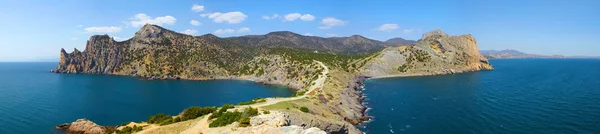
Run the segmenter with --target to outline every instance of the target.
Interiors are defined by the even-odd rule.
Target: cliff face
[[[493,68],[489,63],[487,58],[486,58],[479,53],[477,43],[473,36],[469,34],[457,36],[449,36],[440,30],[436,30],[424,34],[422,39],[413,46],[408,46],[392,47],[382,50],[380,54],[369,61],[361,70],[361,74],[373,77],[400,76],[425,75],[429,75],[448,74],[464,72],[484,70],[492,70]]]
[[[61,49],[61,54],[59,64],[56,70],[52,70],[55,72],[74,73],[101,74],[109,74],[113,72],[122,62],[125,57],[122,55],[127,55],[127,49],[129,48],[124,46],[128,44],[118,43],[111,38],[107,35],[95,35],[90,38],[87,43],[85,51],[81,52],[76,49],[71,53],[66,53],[64,49]]]
[[[63,73],[103,74],[133,76],[154,79],[184,79],[197,80],[220,79],[242,79],[271,84],[284,85],[303,92],[316,83],[319,74],[323,73],[324,67],[316,62],[326,65],[328,74],[321,87],[312,89],[307,98],[285,102],[294,107],[309,107],[310,113],[304,113],[289,109],[275,109],[291,116],[286,117],[291,125],[305,126],[305,128],[316,127],[331,133],[356,133],[361,132],[353,126],[368,119],[364,113],[365,109],[362,105],[362,95],[359,91],[363,80],[370,77],[428,75],[445,74],[494,69],[479,52],[475,39],[470,35],[450,36],[438,30],[424,34],[422,39],[410,46],[386,47],[386,43],[369,39],[358,35],[349,37],[327,38],[304,36],[289,32],[275,32],[264,35],[258,35],[224,38],[220,38],[210,34],[196,37],[181,34],[153,25],[145,25],[131,39],[121,42],[115,41],[107,35],[96,35],[89,39],[83,52],[75,50],[70,54],[61,49],[59,65],[52,72]]]

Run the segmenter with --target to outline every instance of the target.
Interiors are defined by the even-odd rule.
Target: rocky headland
[[[184,35],[153,25],[145,25],[129,40],[118,42],[107,35],[94,35],[88,41],[84,51],[74,50],[71,54],[61,49],[59,65],[51,72],[134,76],[150,79],[179,79],[196,80],[235,79],[250,80],[261,83],[283,85],[297,90],[297,96],[286,98],[269,98],[255,104],[243,106],[235,106],[234,110],[242,110],[246,107],[253,107],[265,112],[250,118],[248,125],[240,125],[241,120],[226,126],[216,127],[209,127],[209,123],[216,121],[207,115],[194,119],[166,125],[144,124],[140,133],[281,133],[363,133],[354,126],[369,119],[364,113],[366,109],[362,104],[361,86],[363,81],[368,78],[449,74],[493,69],[486,58],[479,53],[476,40],[472,35],[449,36],[440,30],[436,30],[424,34],[422,39],[408,45],[394,45],[356,35],[349,37],[324,38],[312,36],[304,36],[290,32],[274,32],[264,35],[251,35],[238,37],[220,38],[210,34],[199,36]]]

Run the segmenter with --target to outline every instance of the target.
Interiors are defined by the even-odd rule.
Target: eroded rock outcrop
[[[432,75],[448,74],[484,70],[492,70],[493,68],[489,63],[487,58],[486,58],[479,53],[477,43],[473,36],[469,34],[457,36],[449,36],[440,30],[436,30],[424,34],[422,39],[413,46],[404,46],[387,48],[381,51],[379,55],[375,57],[362,68],[361,73],[366,76],[376,77],[399,76]]]
[[[181,34],[153,25],[145,25],[133,38],[122,42],[115,41],[108,35],[93,35],[86,45],[86,49],[82,52],[76,49],[70,54],[61,48],[59,65],[53,72],[64,73],[104,74],[134,76],[155,79],[180,79],[199,80],[222,79],[244,79],[262,83],[282,85],[302,91],[315,84],[317,77],[323,70],[322,66],[316,64],[313,60],[320,59],[330,70],[323,87],[313,90],[308,97],[289,103],[295,107],[308,107],[311,111],[306,113],[288,109],[266,115],[257,116],[251,120],[252,127],[235,129],[235,132],[250,133],[362,133],[354,126],[368,119],[364,113],[366,108],[362,104],[363,97],[360,92],[363,81],[369,77],[407,76],[448,74],[493,69],[486,58],[479,53],[476,40],[470,35],[450,36],[440,30],[436,30],[424,34],[422,39],[410,46],[389,47],[382,50],[385,44],[358,35],[350,37],[334,38],[307,37],[287,32],[276,32],[261,36],[252,36],[221,38],[211,35],[196,37]],[[100,131],[97,127],[73,127],[74,129],[94,132]],[[217,132],[230,132],[233,130],[217,129]],[[342,55],[351,53],[368,55]],[[95,126],[82,120],[80,123]]]
[[[104,134],[107,129],[111,129],[106,127],[100,126],[93,122],[86,119],[79,119],[69,124],[63,124],[56,127],[57,129],[61,129],[66,130],[67,133],[70,134]]]

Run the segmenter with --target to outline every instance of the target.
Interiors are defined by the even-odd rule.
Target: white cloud
[[[406,29],[402,31],[405,33],[410,33],[415,31],[415,29]]]
[[[284,20],[282,21],[294,21],[298,19],[302,20],[303,21],[311,21],[315,19],[316,18],[312,15],[308,14],[301,15],[303,14],[297,13],[291,13],[289,14],[288,14],[284,16]]]
[[[219,12],[202,14],[199,16],[205,17],[209,17],[207,18],[213,19],[214,22],[219,23],[228,22],[226,23],[235,24],[240,23],[246,19],[248,17],[244,13],[237,11],[234,12],[222,13]]]
[[[339,35],[335,34],[327,33],[326,36],[329,37],[337,37]]]
[[[218,29],[212,33],[216,34],[225,34],[240,33],[246,33],[251,31],[251,29],[246,27],[241,28],[236,30],[232,29]]]
[[[191,8],[191,10],[195,12],[199,12],[204,11],[204,6],[202,5],[194,4]]]
[[[291,13],[284,16],[284,21],[293,21],[300,18],[302,15],[298,13]]]
[[[198,26],[202,24],[200,22],[195,20],[191,20],[190,23],[190,24],[194,26]]]
[[[121,27],[117,27],[111,26],[109,27],[89,27],[84,29],[86,33],[116,33],[122,31],[122,28]]]
[[[124,41],[128,39],[130,38],[123,38],[114,36],[110,36],[116,41]]]
[[[177,19],[171,16],[167,16],[157,17],[153,19],[152,18],[152,17],[142,13],[139,14],[135,15],[134,18],[131,18],[132,21],[130,22],[131,26],[136,27],[142,26],[146,24],[150,24],[159,25],[159,26],[165,24],[171,25],[175,23]]]
[[[314,36],[310,33],[306,33],[303,35],[308,36]]]
[[[69,39],[72,41],[74,41],[78,39],[79,38],[74,37]]]
[[[373,30],[380,31],[389,32],[399,28],[400,27],[396,24],[384,24],[375,29]]]
[[[194,29],[187,29],[181,32],[182,33],[189,35],[193,35],[197,33],[198,33],[198,31]]]
[[[218,30],[214,31],[214,34],[229,34],[235,32],[235,30],[231,29],[216,29]]]
[[[331,17],[326,17],[322,19],[321,24],[325,25],[320,27],[318,28],[320,29],[330,29],[331,27],[338,26],[344,26],[347,22]]]
[[[316,18],[312,15],[308,14],[305,14],[303,15],[299,18],[303,21],[311,21],[315,19]]]
[[[83,25],[79,25],[76,27],[83,27]]]
[[[271,16],[266,15],[262,16],[263,19],[268,20],[279,18],[281,17],[277,14],[274,14]]]
[[[246,33],[251,31],[251,29],[246,27],[242,27],[244,28],[240,28],[238,31],[237,29],[237,33]]]

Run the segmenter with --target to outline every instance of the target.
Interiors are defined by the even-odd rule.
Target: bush
[[[234,108],[234,105],[232,104],[225,104],[223,105],[222,105],[220,109],[215,113],[214,113],[208,118],[211,119],[216,118],[220,116],[224,113],[227,112],[228,109]]]
[[[300,111],[305,112],[305,113],[309,112],[309,109],[306,107],[302,106],[301,108],[300,106]]]
[[[160,113],[149,117],[148,121],[147,122],[151,124],[156,124],[161,123],[166,120],[171,120],[172,118],[173,117],[167,114],[164,114]]]
[[[218,116],[217,116],[213,118],[217,118],[209,124],[209,127],[216,127],[225,126],[230,124],[236,121],[240,122],[240,126],[248,126],[249,124],[250,117],[252,117],[258,115],[258,109],[249,107],[249,108],[244,109],[244,111],[242,112],[236,111],[232,112],[228,112],[222,113]]]
[[[217,109],[213,107],[208,107],[202,108],[197,106],[193,106],[184,110],[183,114],[181,118],[181,121],[189,120],[190,119],[194,119],[201,116],[211,113]]]
[[[161,126],[171,124],[173,123],[173,119],[171,118],[169,119],[164,120],[158,124]]]
[[[266,99],[262,98],[256,98],[252,100],[247,102],[241,102],[237,104],[239,105],[248,105],[258,103],[266,102]]]
[[[135,125],[134,124],[133,128],[128,126],[120,130],[118,130],[114,131],[115,133],[120,134],[131,134],[137,132],[142,131],[143,128],[142,127],[138,127]],[[109,129],[110,130],[105,131],[105,134],[112,134],[113,132],[113,130]]]
[[[301,96],[305,94],[305,91],[300,91],[296,92],[294,94],[293,93],[291,97]]]
[[[267,110],[263,111],[263,114],[270,114],[270,111],[265,111]]]
[[[125,122],[120,125],[121,126],[125,126],[131,123],[132,122]]]
[[[245,127],[250,126],[250,117],[244,117],[240,119],[239,123],[239,127]]]

